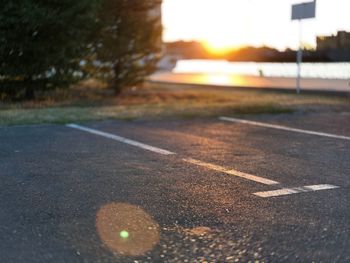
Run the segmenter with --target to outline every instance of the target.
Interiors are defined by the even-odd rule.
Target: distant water
[[[173,70],[174,73],[209,73],[232,74],[255,76],[276,77],[296,77],[297,73],[297,68],[295,63],[267,63],[245,62],[230,62],[222,60],[179,60]],[[302,63],[301,73],[303,78],[312,78],[335,79],[350,79],[350,63]]]

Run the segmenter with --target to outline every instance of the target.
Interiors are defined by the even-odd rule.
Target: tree
[[[99,16],[100,29],[97,35],[92,49],[93,53],[92,57],[95,62],[99,61],[98,73],[107,77],[110,84],[117,94],[120,93],[123,88],[137,84],[143,81],[145,77],[153,72],[159,59],[159,55],[161,50],[161,39],[162,27],[160,17],[160,13],[155,12],[160,8],[161,0],[102,0]]]
[[[77,1],[67,0],[1,0],[0,15],[0,98],[33,98],[36,90],[40,90],[67,85],[76,79],[80,60],[87,48],[86,41],[96,21],[97,0],[81,0]]]

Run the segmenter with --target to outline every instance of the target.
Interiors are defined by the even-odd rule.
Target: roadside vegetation
[[[292,113],[296,111],[327,111],[342,110],[350,105],[349,98],[345,98],[315,95],[297,95],[290,93],[272,92],[249,90],[149,83],[143,84],[146,77],[153,73],[160,56],[162,27],[160,16],[160,0],[83,0],[79,1],[63,0],[14,0],[4,2],[0,11],[0,126],[28,124],[82,122],[110,119],[122,119],[131,120],[141,118],[185,118],[238,114],[269,114]]]
[[[31,100],[51,90],[68,89],[74,84],[84,79],[93,77],[103,79],[118,95],[122,89],[143,82],[144,78],[154,71],[159,58],[162,28],[160,21],[160,14],[150,15],[152,11],[160,7],[161,0],[82,0],[78,1],[64,0],[12,0],[1,2],[0,15],[0,101],[16,101]]]
[[[75,86],[68,90],[57,90],[38,97],[34,100],[14,103],[0,102],[0,126],[29,124],[82,122],[112,119],[118,119],[129,120],[150,118],[154,119],[167,118],[188,118],[217,116],[222,114],[229,115],[258,114],[282,114],[298,112],[343,111],[350,111],[350,97],[345,97],[308,94],[296,95],[292,93],[272,91],[265,91],[242,89],[202,87],[187,85],[164,84],[148,83],[124,90],[118,97],[114,96],[114,91],[109,89],[107,85],[97,81],[89,80]]]

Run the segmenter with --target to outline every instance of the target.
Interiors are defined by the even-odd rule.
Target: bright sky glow
[[[266,45],[282,49],[289,47],[294,48],[298,47],[298,22],[291,20],[291,5],[296,3],[312,1],[308,0],[303,1],[299,0],[163,0],[163,15],[164,35],[163,37],[165,41],[187,40],[199,40],[219,50],[223,50],[231,46],[237,47],[238,46],[248,45],[259,46]],[[316,36],[334,34],[339,30],[345,30],[350,31],[350,0],[317,0],[316,19],[304,20],[303,25],[303,41],[305,45],[312,46],[316,46]]]

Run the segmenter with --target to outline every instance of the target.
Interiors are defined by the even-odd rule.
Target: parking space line
[[[339,188],[340,187],[332,185],[326,184],[322,184],[320,185],[313,185],[300,187],[290,188],[285,188],[271,191],[259,192],[254,193],[254,195],[258,196],[263,198],[274,197],[289,195],[302,193],[319,191],[323,190],[327,190]]]
[[[267,128],[271,128],[281,130],[306,134],[326,137],[345,140],[350,140],[350,137],[346,136],[337,135],[326,133],[313,131],[300,129],[288,127],[286,126],[277,125],[266,123],[259,122],[246,120],[242,119],[227,117],[219,117],[220,120],[230,122],[240,123],[250,125],[258,126]]]
[[[97,135],[117,141],[123,143],[147,150],[153,152],[164,155],[174,155],[175,153],[159,148],[155,147],[142,143],[122,137],[112,134],[103,132],[93,129],[74,124],[69,124],[65,126],[75,129],[87,132],[88,133]]]
[[[228,169],[224,167],[208,163],[193,159],[189,158],[187,159],[185,158],[182,160],[188,163],[194,164],[198,166],[204,167],[208,169],[224,173],[230,175],[246,179],[252,181],[267,185],[275,185],[279,184],[279,182],[271,180],[261,177],[245,173],[232,169]]]
[[[238,171],[233,169],[229,169],[218,165],[213,164],[190,158],[183,158],[182,161],[208,169],[230,175],[248,180],[267,185],[276,185],[280,184],[279,182],[254,175]],[[104,132],[86,127],[75,124],[67,124],[66,126],[70,128],[75,129],[110,139],[133,146],[146,150],[160,154],[165,155],[175,155],[176,153],[172,152],[159,148],[148,145],[137,141],[132,140],[116,135],[109,133]],[[314,185],[301,187],[289,188],[284,188],[272,191],[258,192],[252,194],[263,198],[281,196],[301,193],[318,191],[339,188],[338,186],[331,185],[325,184],[320,185]]]

